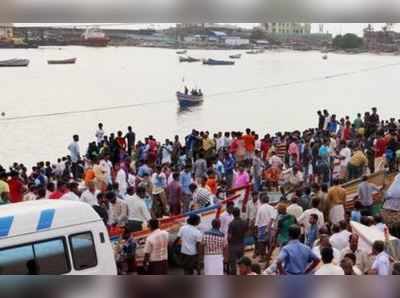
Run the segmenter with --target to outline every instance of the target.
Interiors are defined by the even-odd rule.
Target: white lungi
[[[205,255],[204,258],[204,275],[224,275],[223,256],[224,255]]]
[[[329,215],[329,219],[332,224],[338,224],[340,221],[345,220],[345,213],[344,206],[342,205],[336,205],[330,209]]]

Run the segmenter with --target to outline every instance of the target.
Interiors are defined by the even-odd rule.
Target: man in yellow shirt
[[[5,204],[9,202],[9,193],[10,191],[9,186],[7,182],[7,174],[4,172],[0,172],[0,204]]]
[[[346,193],[345,189],[341,186],[339,184],[339,180],[335,179],[333,182],[334,185],[329,189],[327,196],[327,200],[329,207],[329,222],[333,224],[338,224],[340,221],[345,220],[345,211],[344,207],[346,200]]]
[[[360,147],[356,147],[354,151],[350,161],[348,165],[348,172],[349,178],[350,180],[355,179],[356,179],[362,176],[364,169],[368,164],[368,160],[363,152]]]

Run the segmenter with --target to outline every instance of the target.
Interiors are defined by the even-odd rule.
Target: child
[[[314,242],[318,239],[319,235],[318,234],[319,229],[318,228],[318,215],[314,213],[310,215],[309,222],[310,226],[308,228],[305,233],[305,243],[308,247],[313,248],[313,246]]]
[[[362,218],[361,212],[362,206],[360,201],[356,201],[354,204],[354,210],[352,210],[351,215],[351,220],[357,222],[361,222],[361,216]]]

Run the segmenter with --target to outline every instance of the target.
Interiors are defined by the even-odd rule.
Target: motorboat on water
[[[328,58],[328,56],[327,55],[323,55],[322,58],[323,60],[327,60]]]
[[[187,106],[199,104],[203,102],[203,95],[202,93],[198,94],[185,93],[178,91],[176,94],[178,102],[180,106]]]
[[[235,55],[230,55],[229,58],[234,59],[240,59],[241,58],[241,54],[233,54]]]
[[[25,59],[8,59],[10,60],[6,60],[0,61],[0,67],[26,67],[29,65],[30,61],[31,60]]]
[[[203,60],[203,64],[206,65],[234,65],[235,63],[234,61],[218,60],[213,59],[209,58],[210,59]]]
[[[188,57],[180,56],[179,58],[179,62],[190,62],[188,63],[194,62],[198,62],[202,60],[200,59],[198,59],[193,57],[187,56]]]
[[[245,54],[259,54],[264,53],[264,49],[254,49],[250,51],[245,52],[247,53]]]
[[[187,50],[180,50],[176,52],[176,54],[183,55],[187,53]]]
[[[48,60],[47,63],[52,65],[55,64],[75,64],[77,59],[78,58],[71,58],[71,59],[55,60]]]

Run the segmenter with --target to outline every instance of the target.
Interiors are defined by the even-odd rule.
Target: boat
[[[182,106],[194,105],[199,104],[203,102],[203,95],[196,95],[186,94],[178,91],[176,94],[178,101],[179,105]]]
[[[176,54],[183,55],[187,53],[187,50],[179,50],[181,51],[177,51]]]
[[[248,54],[259,54],[264,53],[264,50],[262,49],[257,49],[249,51],[245,52]]]
[[[75,58],[70,58],[72,59],[56,60],[48,60],[47,63],[50,64],[75,64],[77,59]]]
[[[322,58],[323,60],[327,60],[328,58],[328,56],[327,55],[323,55]]]
[[[233,54],[235,55],[230,55],[229,58],[234,59],[240,59],[241,58],[241,54]]]
[[[198,62],[202,60],[200,59],[198,59],[193,57],[187,56],[188,57],[180,56],[179,58],[179,62],[190,62],[188,63],[194,62]]]
[[[209,58],[210,59],[203,60],[203,64],[206,65],[234,65],[235,63],[234,61],[218,60],[213,59]]]
[[[25,59],[9,59],[11,60],[6,60],[0,61],[0,67],[26,67],[29,65],[30,61],[31,60]]]
[[[82,45],[96,47],[106,47],[108,44],[110,40],[111,39],[107,37],[103,31],[96,27],[88,27],[85,32],[81,35],[81,39],[80,42]]]

